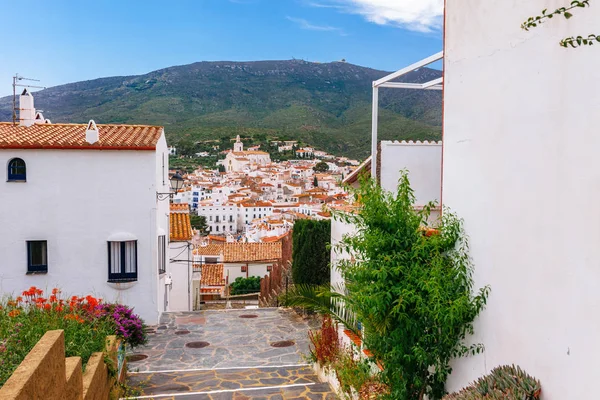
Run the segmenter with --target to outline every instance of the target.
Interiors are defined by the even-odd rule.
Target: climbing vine
[[[521,24],[521,28],[527,31],[540,25],[548,19],[551,19],[556,16],[563,16],[566,20],[574,17],[571,11],[577,8],[582,8],[589,7],[590,0],[575,0],[571,2],[569,7],[561,7],[551,12],[546,9],[542,10],[541,14],[533,17],[529,17],[526,21]],[[595,43],[600,41],[600,35],[592,34],[585,36],[573,36],[562,39],[559,43],[562,47],[568,48],[570,46],[574,48],[582,46],[591,46]]]

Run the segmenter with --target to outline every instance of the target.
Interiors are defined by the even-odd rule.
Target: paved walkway
[[[276,309],[254,309],[246,310],[210,311],[187,313],[164,313],[159,324],[150,336],[148,345],[137,349],[129,355],[130,384],[141,387],[143,392],[142,398],[199,400],[203,399],[224,400],[267,399],[271,400],[304,399],[336,399],[328,384],[320,383],[310,367],[305,364],[302,355],[308,352],[307,330],[312,327],[293,312]]]

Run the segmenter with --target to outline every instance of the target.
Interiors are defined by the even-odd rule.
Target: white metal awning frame
[[[416,83],[390,82],[393,80],[420,68],[440,60],[444,58],[444,51],[440,52],[386,76],[373,82],[372,118],[372,142],[371,159],[376,161],[371,162],[371,177],[376,179],[377,173],[378,132],[378,111],[379,107],[378,94],[379,88],[392,88],[409,89],[432,90],[443,90],[443,78],[441,77],[431,81],[422,84]]]

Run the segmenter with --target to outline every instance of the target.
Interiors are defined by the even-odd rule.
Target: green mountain
[[[164,126],[169,143],[176,144],[180,141],[200,141],[238,134],[297,139],[339,155],[364,158],[369,153],[371,121],[371,82],[390,73],[341,62],[317,63],[296,60],[281,61],[235,62],[202,62],[163,69],[138,76],[110,77],[52,87],[35,93],[36,108],[44,110],[44,116],[55,122],[87,122],[90,118],[100,123],[155,124]],[[439,139],[441,134],[441,93],[437,91],[382,89],[380,93],[380,137],[384,139]],[[441,76],[441,71],[422,68],[404,77],[406,82],[424,82]],[[11,97],[0,98],[0,120],[11,120]]]

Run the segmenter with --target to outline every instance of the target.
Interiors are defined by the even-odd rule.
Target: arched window
[[[8,166],[8,181],[26,181],[26,164],[22,159],[18,158],[14,158],[9,161]]]

